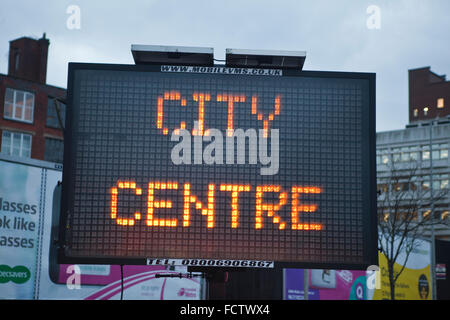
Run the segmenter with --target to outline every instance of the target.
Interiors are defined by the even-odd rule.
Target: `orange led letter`
[[[132,226],[135,224],[135,220],[140,220],[142,215],[138,212],[134,212],[134,218],[119,218],[117,214],[117,210],[118,196],[119,189],[134,189],[137,196],[138,195],[142,195],[142,189],[136,187],[136,183],[127,181],[125,182],[120,182],[119,180],[116,187],[111,188],[110,192],[111,194],[111,218],[116,220],[116,223],[120,225],[125,225]]]
[[[281,104],[281,99],[280,95],[277,95],[274,100],[274,112],[269,114],[268,118],[266,119],[263,118],[263,114],[262,112],[258,112],[258,100],[257,96],[252,96],[252,114],[257,115],[257,119],[260,121],[263,121],[263,135],[266,139],[267,138],[269,133],[269,122],[274,120],[275,116],[280,114]]]
[[[263,212],[266,211],[268,216],[272,218],[273,223],[279,224],[279,230],[285,229],[286,223],[281,221],[280,216],[276,215],[275,212],[280,210],[281,207],[286,204],[287,200],[287,192],[281,192],[281,187],[273,185],[266,185],[264,186],[257,186],[256,195],[256,208],[255,229],[261,229],[263,226]],[[279,203],[275,205],[276,204],[269,204],[263,203],[263,194],[267,192],[280,192],[279,198]]]
[[[154,199],[154,190],[157,189],[161,190],[172,189],[178,189],[178,183],[172,182],[165,183],[161,182],[150,182],[149,185],[148,195],[147,210],[147,226],[157,226],[176,227],[178,221],[176,218],[172,219],[160,219],[154,218],[154,212],[155,208],[172,208],[172,202],[168,200],[156,201]]]
[[[181,101],[181,106],[186,106],[186,99],[182,98],[181,97],[180,93],[177,91],[166,91],[163,96],[159,96],[157,99],[157,128],[162,130],[163,135],[167,135],[169,131],[169,129],[163,125],[163,116],[164,110],[163,106],[165,100],[173,101],[177,100]],[[184,129],[182,123],[181,128]]]
[[[228,113],[227,130],[227,134],[228,136],[232,136],[233,134],[232,130],[234,129],[234,124],[233,120],[234,116],[234,103],[237,102],[245,102],[245,96],[241,95],[224,94],[220,95],[221,94],[217,95],[217,101],[220,102],[228,102]]]
[[[199,107],[198,112],[199,112],[198,121],[198,132],[194,128],[193,132],[193,135],[196,135],[203,136],[204,126],[204,121],[205,105],[205,101],[210,101],[210,94],[200,93],[194,93],[193,96],[193,100],[199,103]]]
[[[292,200],[292,212],[291,210],[292,228],[294,230],[323,230],[323,224],[309,223],[299,223],[298,214],[300,212],[311,213],[317,211],[317,205],[315,204],[307,205],[303,204],[299,205],[298,194],[318,194],[322,193],[322,189],[318,187],[306,187],[294,186],[291,188]]]
[[[184,199],[183,222],[183,227],[187,227],[190,226],[190,211],[191,203],[194,203],[196,209],[201,210],[201,214],[207,216],[207,228],[214,228],[214,221],[215,185],[213,184],[209,184],[208,189],[208,201],[207,208],[204,208],[202,203],[197,200],[197,197],[191,195],[190,184],[186,183],[184,186]]]
[[[239,219],[239,213],[238,202],[239,192],[245,191],[246,192],[250,191],[250,186],[248,185],[232,185],[229,184],[225,185],[220,185],[220,191],[227,191],[231,192],[232,200],[232,205],[231,203],[232,208],[231,221],[232,219],[231,227],[233,228],[237,228],[239,223],[238,221]]]

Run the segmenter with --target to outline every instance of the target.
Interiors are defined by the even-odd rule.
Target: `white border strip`
[[[153,45],[131,44],[131,51],[136,51],[142,53],[163,53],[161,52],[170,53],[176,53],[174,52],[184,53],[211,54],[215,53],[213,47],[199,47],[177,46],[173,46]]]
[[[239,55],[262,56],[276,56],[283,57],[281,56],[291,57],[302,58],[306,58],[306,51],[298,51],[276,50],[271,50],[239,49],[227,48],[226,50],[226,54]]]

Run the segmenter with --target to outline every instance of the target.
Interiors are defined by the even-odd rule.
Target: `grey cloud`
[[[83,61],[113,63],[133,63],[130,51],[131,43],[178,45],[215,47],[216,58],[223,59],[225,48],[275,49],[284,50],[307,50],[306,70],[368,71],[377,73],[377,131],[401,129],[407,122],[408,95],[407,90],[407,69],[431,65],[432,70],[440,74],[449,74],[450,40],[448,42],[450,2],[446,0],[423,1],[417,0],[351,0],[335,1],[327,0],[305,1],[230,0],[222,1],[203,0],[177,1],[171,0],[149,1],[91,1],[87,0],[35,1],[2,0],[2,9],[0,13],[0,73],[7,73],[7,56],[9,41],[24,35],[38,37],[45,31],[51,42],[47,80],[50,84],[65,87],[67,79],[67,62],[72,61]],[[381,8],[381,30],[368,30],[366,26],[366,8],[373,3]],[[73,3],[81,8],[81,30],[66,29],[66,8]]]

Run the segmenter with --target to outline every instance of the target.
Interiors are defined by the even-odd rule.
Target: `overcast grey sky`
[[[377,73],[377,131],[402,129],[408,121],[408,69],[429,66],[435,73],[450,75],[450,0],[444,0],[272,0],[188,0],[110,1],[96,0],[0,0],[0,73],[7,73],[9,41],[24,36],[40,38],[45,31],[50,41],[47,83],[66,88],[68,62],[134,63],[130,50],[131,44],[147,44],[214,47],[216,59],[223,59],[226,48],[297,50],[308,52],[304,70],[372,72]],[[380,10],[380,29],[369,29],[366,22],[372,15],[367,13],[367,8],[375,4]],[[80,8],[80,29],[67,28],[67,20],[72,16],[66,12],[71,4]]]

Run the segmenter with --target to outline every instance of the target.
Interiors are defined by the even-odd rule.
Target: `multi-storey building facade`
[[[438,75],[430,70],[430,67],[409,70],[409,123],[405,129],[377,133],[377,179],[379,198],[378,205],[379,213],[396,211],[411,214],[418,221],[432,217],[439,223],[434,227],[435,236],[442,239],[450,240],[450,155],[450,82],[446,81],[446,75]],[[424,234],[429,236],[432,230],[426,229]],[[391,199],[401,199],[395,205]]]
[[[450,158],[449,154],[450,138],[450,121],[440,120],[407,127],[403,130],[399,130],[377,133],[377,177],[378,191],[380,195],[388,193],[392,194],[403,192],[403,204],[399,202],[394,205],[416,206],[418,212],[412,212],[416,219],[425,219],[433,211],[434,218],[441,223],[435,225],[435,233],[436,237],[450,240],[450,229],[448,225],[450,221]],[[379,201],[378,205],[379,209],[389,211],[390,208],[382,208],[384,201]],[[426,230],[425,235],[429,234],[430,230]],[[399,212],[402,208],[394,208]],[[412,213],[405,208],[406,212]]]
[[[25,157],[63,163],[63,132],[61,128],[64,124],[65,112],[65,106],[64,102],[66,94],[65,89],[46,84],[47,61],[49,42],[44,36],[40,39],[35,39],[24,37],[10,41],[8,75],[0,74],[0,149],[2,154],[14,156]]]

